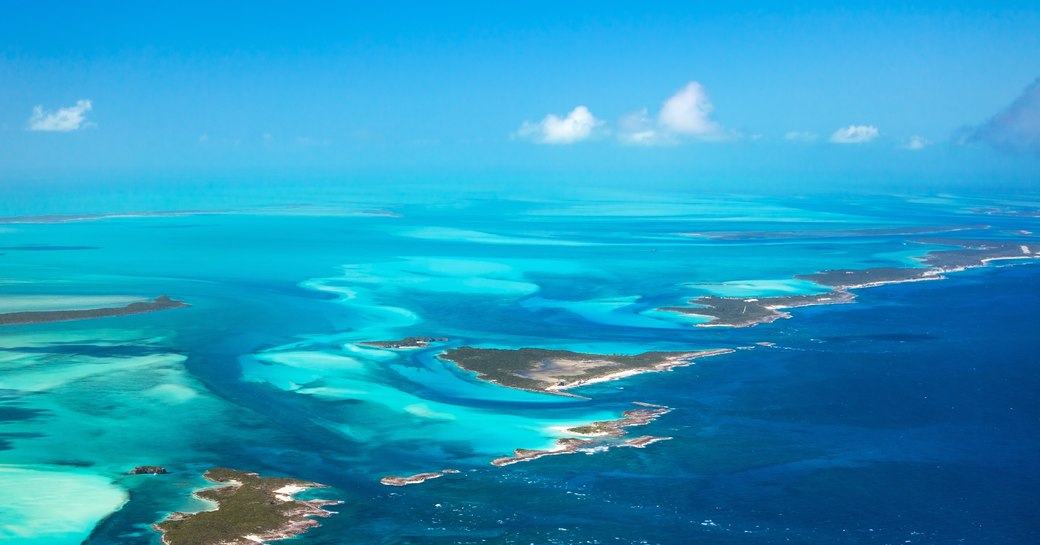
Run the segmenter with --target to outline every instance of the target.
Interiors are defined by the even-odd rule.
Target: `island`
[[[380,479],[381,484],[389,486],[405,486],[413,484],[418,484],[433,479],[441,477],[447,474],[456,474],[460,471],[453,469],[444,469],[438,472],[428,472],[415,474],[410,476],[402,477],[390,475]]]
[[[250,545],[297,536],[320,524],[313,517],[328,517],[334,513],[323,508],[341,502],[325,500],[295,500],[294,495],[307,489],[327,487],[317,483],[301,481],[289,478],[262,477],[257,474],[224,468],[215,468],[207,471],[204,476],[209,481],[224,485],[195,492],[198,497],[215,502],[218,506],[214,510],[195,513],[173,513],[165,520],[152,526],[161,533],[164,545]]]
[[[160,466],[137,466],[128,473],[134,475],[156,475],[167,474],[168,472],[164,467]]]
[[[646,435],[626,440],[627,431],[625,428],[645,425],[672,410],[667,407],[645,403],[637,402],[642,408],[625,411],[620,419],[595,422],[586,425],[569,428],[565,431],[583,437],[566,437],[557,439],[553,447],[549,449],[515,449],[511,455],[497,458],[491,461],[491,465],[502,466],[534,460],[542,457],[575,453],[587,449],[608,449],[612,447],[631,447],[642,448],[655,442],[670,439],[666,437],[657,437]]]
[[[32,324],[113,317],[146,313],[189,306],[187,303],[173,299],[168,296],[162,295],[150,301],[134,302],[121,307],[68,310],[28,311],[0,313],[0,325],[15,325]]]
[[[369,341],[357,342],[358,345],[389,349],[404,349],[402,350],[427,348],[431,342],[444,342],[449,339],[442,337],[437,338],[431,337],[408,337],[400,340],[374,341]]]
[[[664,307],[657,310],[681,313],[691,315],[710,317],[711,321],[696,326],[702,327],[722,326],[735,327],[747,327],[762,323],[767,323],[783,318],[789,318],[790,314],[779,309],[815,305],[848,303],[854,301],[854,295],[843,289],[839,289],[824,294],[816,295],[801,295],[755,298],[746,298],[711,296],[701,296],[688,302],[696,307]]]
[[[691,364],[694,359],[734,352],[730,348],[681,352],[647,352],[635,355],[608,355],[536,348],[504,349],[461,347],[448,350],[438,355],[440,359],[448,361],[465,370],[477,373],[479,379],[516,389],[570,396],[564,390],[595,383],[619,379],[641,373],[667,371],[673,368]]]
[[[954,246],[961,249],[930,251],[918,259],[924,267],[878,267],[862,269],[836,269],[819,271],[815,273],[794,275],[796,279],[807,280],[832,290],[822,294],[748,298],[711,296],[701,296],[688,301],[692,306],[663,307],[658,310],[712,318],[707,322],[696,324],[696,327],[747,327],[791,317],[784,309],[814,305],[852,303],[856,297],[849,290],[874,287],[889,284],[944,279],[943,274],[986,266],[992,261],[1040,258],[1040,245],[1020,242],[937,239],[922,239],[913,242]]]

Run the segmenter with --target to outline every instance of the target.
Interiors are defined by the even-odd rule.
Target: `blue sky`
[[[384,3],[379,7],[345,7],[339,3],[240,4],[215,7],[183,1],[162,7],[126,4],[28,2],[6,7],[0,22],[0,181],[128,176],[140,178],[286,176],[365,179],[467,177],[525,182],[559,180],[603,183],[722,184],[752,181],[769,185],[801,180],[821,184],[895,180],[1036,186],[1040,181],[1036,104],[1019,99],[1040,75],[1040,7],[1034,2],[916,2],[912,7],[890,3],[643,3],[581,2],[472,7],[456,3]],[[1010,113],[1014,133],[994,138],[991,121],[1018,100],[1025,105]]]

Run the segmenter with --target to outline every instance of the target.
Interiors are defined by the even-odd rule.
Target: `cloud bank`
[[[999,149],[1015,152],[1031,153],[1040,156],[1040,77],[1024,90],[1022,94],[1006,108],[983,124],[965,129],[960,140],[964,142],[981,142]]]
[[[92,109],[92,101],[85,99],[77,100],[75,105],[57,110],[53,112],[45,111],[41,104],[34,107],[32,115],[29,120],[27,129],[32,131],[63,132],[75,131],[89,125],[86,119],[86,113]]]
[[[585,140],[593,136],[596,129],[605,123],[601,120],[597,119],[586,106],[578,105],[566,117],[561,118],[554,114],[550,114],[537,123],[525,121],[517,132],[518,137],[530,139],[538,143],[562,145],[571,144]]]
[[[867,143],[876,139],[879,135],[878,127],[865,125],[852,125],[836,130],[830,137],[830,142],[841,144],[858,144]]]

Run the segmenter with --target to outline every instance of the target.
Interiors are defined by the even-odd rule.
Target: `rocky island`
[[[152,526],[162,534],[162,542],[166,545],[250,545],[297,536],[320,524],[313,517],[327,517],[334,513],[323,508],[340,502],[324,500],[296,500],[293,495],[308,489],[326,487],[324,485],[287,478],[262,477],[257,474],[223,468],[213,468],[203,475],[209,481],[224,485],[195,492],[197,496],[217,503],[217,509],[190,514],[174,512],[165,520]]]
[[[680,352],[647,352],[635,355],[608,355],[536,348],[504,349],[461,347],[448,350],[437,356],[466,370],[476,372],[480,379],[512,388],[570,396],[564,390],[599,382],[614,380],[641,373],[665,371],[692,363],[694,359],[733,352],[733,349],[722,349]]]
[[[27,311],[0,313],[0,325],[16,325],[103,318],[146,313],[189,306],[187,303],[173,299],[168,296],[162,295],[150,301],[134,302],[121,307],[68,310]]]

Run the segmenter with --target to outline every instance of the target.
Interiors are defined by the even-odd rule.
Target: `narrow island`
[[[357,342],[358,345],[389,349],[398,349],[403,350],[427,348],[430,343],[447,341],[449,339],[442,337],[408,337],[400,340],[374,341],[369,341]]]
[[[444,469],[438,472],[425,472],[403,477],[390,475],[380,479],[381,484],[400,487],[415,484],[419,484],[429,480],[441,477],[448,474],[456,474],[460,471],[453,469]]]
[[[561,395],[570,395],[565,390],[600,382],[615,380],[641,373],[667,371],[677,367],[692,364],[694,359],[733,352],[732,348],[683,352],[647,352],[636,355],[607,355],[535,348],[503,349],[461,347],[445,351],[437,357],[450,362],[465,370],[476,372],[477,378],[511,388]]]
[[[323,508],[341,502],[325,500],[295,500],[294,495],[307,489],[327,487],[321,484],[286,478],[262,477],[257,474],[223,468],[213,468],[203,475],[208,481],[224,485],[195,492],[198,497],[218,503],[216,509],[189,514],[173,513],[165,520],[152,526],[161,533],[164,545],[253,545],[269,541],[291,538],[320,525],[313,517],[328,517],[334,513]]]
[[[957,246],[961,249],[931,251],[918,259],[925,267],[879,267],[863,269],[836,269],[807,274],[795,275],[796,279],[807,280],[832,290],[823,294],[749,298],[710,296],[700,296],[687,302],[695,306],[664,307],[659,310],[712,318],[708,322],[696,324],[696,327],[748,327],[790,317],[783,309],[814,305],[853,303],[855,296],[849,290],[874,287],[889,284],[944,279],[943,274],[986,266],[992,261],[1040,258],[1040,245],[1005,241],[975,241],[940,239],[914,240],[914,242]]]
[[[140,314],[189,306],[187,303],[173,299],[168,296],[162,295],[150,301],[134,302],[121,307],[68,310],[28,311],[0,313],[0,325],[19,325],[102,318]]]
[[[569,428],[566,431],[583,437],[566,437],[557,439],[552,449],[515,449],[512,455],[500,457],[492,460],[491,465],[502,466],[529,461],[548,456],[571,454],[587,449],[608,449],[612,447],[629,447],[642,448],[655,442],[671,439],[670,437],[658,437],[646,435],[625,440],[628,433],[626,428],[645,425],[672,410],[667,407],[637,402],[642,408],[625,411],[620,419],[596,422],[586,425]]]

